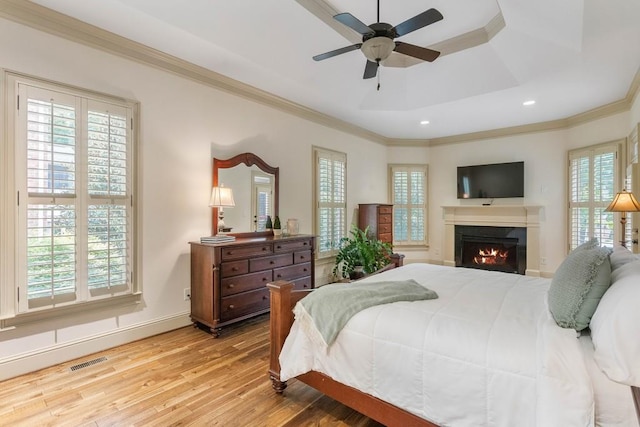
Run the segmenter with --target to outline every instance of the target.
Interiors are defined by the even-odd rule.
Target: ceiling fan
[[[350,13],[342,13],[335,15],[334,19],[351,28],[362,35],[362,42],[324,53],[313,57],[314,61],[319,61],[352,51],[360,49],[367,59],[363,79],[375,78],[380,63],[389,57],[393,51],[426,61],[432,62],[439,56],[440,52],[415,45],[393,40],[409,33],[442,20],[443,16],[438,10],[431,8],[395,26],[380,22],[380,0],[377,1],[377,22],[368,26]]]

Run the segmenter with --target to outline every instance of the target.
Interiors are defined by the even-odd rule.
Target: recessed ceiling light
[[[428,120],[423,120],[421,121],[420,122],[421,125],[426,125],[430,123]]]
[[[524,102],[523,101],[523,106],[530,106],[535,104],[537,102],[534,100],[528,100]]]

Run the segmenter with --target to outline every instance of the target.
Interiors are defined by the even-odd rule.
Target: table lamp
[[[223,209],[225,207],[234,207],[235,205],[232,189],[222,186],[212,187],[212,191],[209,206],[212,207],[218,208],[218,213],[219,217],[218,224],[218,233],[224,230],[225,226],[223,219],[224,214]]]
[[[623,189],[622,191],[617,193],[613,200],[605,210],[608,212],[621,212],[621,217],[620,221],[622,230],[622,235],[621,246],[626,247],[625,233],[626,231],[626,219],[625,212],[640,212],[640,204],[633,194]]]

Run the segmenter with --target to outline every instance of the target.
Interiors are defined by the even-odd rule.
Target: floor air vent
[[[78,364],[70,367],[70,371],[76,371],[105,361],[108,359],[105,357],[100,357],[95,359]]]

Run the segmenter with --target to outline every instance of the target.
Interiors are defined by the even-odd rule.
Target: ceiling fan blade
[[[379,64],[375,62],[367,60],[363,77],[363,79],[369,79],[374,77],[377,75],[377,71],[379,66]]]
[[[336,20],[351,28],[362,35],[373,35],[375,32],[368,26],[354,16],[349,13],[342,13],[334,16]]]
[[[396,37],[402,36],[421,28],[434,23],[443,19],[442,15],[437,9],[432,8],[424,12],[413,17],[394,27],[396,33]]]
[[[335,56],[355,50],[359,49],[363,45],[360,43],[358,43],[353,45],[345,47],[331,51],[321,54],[312,57],[316,61],[320,61]]]
[[[426,61],[431,62],[435,60],[440,54],[440,52],[431,49],[425,48],[416,45],[400,42],[396,42],[396,46],[394,51],[413,57]]]

